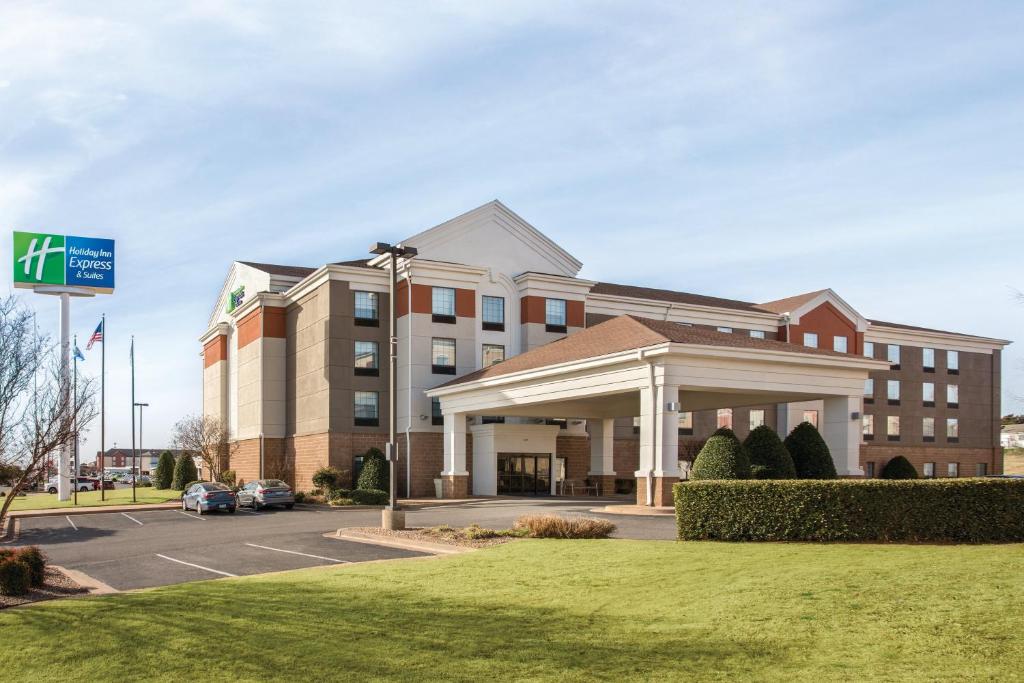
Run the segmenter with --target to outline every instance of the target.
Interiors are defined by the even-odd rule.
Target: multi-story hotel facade
[[[971,476],[1000,473],[1000,359],[1005,340],[868,319],[828,288],[762,304],[579,278],[580,261],[496,200],[400,242],[419,254],[399,262],[397,294],[397,416],[400,494],[431,496],[439,479],[447,496],[636,490],[639,502],[667,503],[670,483],[684,476],[701,442],[719,426],[731,426],[740,438],[762,423],[784,435],[801,420],[815,423],[824,434],[841,476],[872,477],[895,455],[905,455],[923,476]],[[242,479],[278,475],[307,490],[316,469],[330,464],[355,474],[368,447],[385,448],[388,422],[388,262],[383,258],[330,263],[316,268],[233,262],[201,342],[203,363],[203,412],[224,421],[232,443],[231,466]]]

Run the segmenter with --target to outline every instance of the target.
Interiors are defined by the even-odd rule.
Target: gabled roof
[[[812,349],[774,340],[763,340],[740,334],[724,333],[667,321],[659,321],[631,315],[622,315],[510,358],[497,364],[477,370],[441,385],[447,387],[467,382],[581,360],[668,343],[674,343],[718,347],[744,348],[839,357],[851,356],[824,349]]]
[[[821,295],[829,291],[828,289],[814,291],[764,303],[758,304],[757,307],[772,312],[781,314],[791,312]]]
[[[869,320],[872,326],[883,327],[906,330],[942,334],[946,334],[955,335],[959,337],[968,337],[988,341],[998,341],[1007,344],[1011,343],[1007,340],[995,340],[992,338],[958,332],[954,332],[910,325],[906,324],[887,322],[875,320]]]

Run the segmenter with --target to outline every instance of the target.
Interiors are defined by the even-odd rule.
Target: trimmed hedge
[[[674,488],[678,537],[682,540],[769,541],[910,541],[980,543],[1024,541],[1024,480],[982,479],[934,480],[734,481],[683,482]]]
[[[6,554],[0,558],[0,595],[16,596],[25,594],[32,585],[31,574],[31,569],[28,564],[14,554]]]
[[[701,480],[746,479],[750,477],[750,464],[743,446],[735,436],[720,434],[709,438],[695,460],[690,475],[690,479]]]
[[[352,491],[348,497],[356,505],[386,505],[389,501],[389,494],[381,490],[357,489]]]
[[[918,473],[912,463],[903,456],[896,456],[888,461],[879,474],[881,479],[918,479]]]
[[[805,421],[797,425],[785,439],[784,445],[791,456],[795,466],[797,478],[802,479],[835,479],[838,475],[828,447],[815,426]]]
[[[343,489],[348,472],[339,468],[330,466],[318,469],[312,477],[311,481],[316,488],[329,492],[336,490]]]
[[[796,469],[791,456],[776,432],[767,425],[761,425],[751,431],[743,443],[752,465],[752,478],[759,479],[796,479]],[[763,468],[755,471],[755,467]]]

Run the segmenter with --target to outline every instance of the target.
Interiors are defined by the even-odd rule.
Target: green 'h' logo
[[[65,285],[65,237],[61,235],[34,233],[14,232],[14,260],[13,269],[15,283]]]

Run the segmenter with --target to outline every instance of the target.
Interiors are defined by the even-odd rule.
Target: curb
[[[594,513],[625,516],[660,517],[672,517],[675,509],[667,507],[654,507],[630,505],[614,505],[601,508],[590,509],[590,512]]]
[[[70,569],[57,565],[50,565],[54,568],[58,570],[87,590],[88,592],[81,597],[119,593],[120,591],[78,570]]]
[[[326,538],[350,541],[373,545],[425,552],[436,555],[450,555],[468,553],[478,549],[473,548],[402,539],[361,533],[340,528],[337,532],[322,534]]]
[[[95,506],[79,508],[54,508],[38,510],[27,510],[10,512],[8,516],[13,519],[38,517],[116,513],[138,511],[176,509],[181,507],[180,501],[173,502],[150,504],[118,505],[104,506]]]

